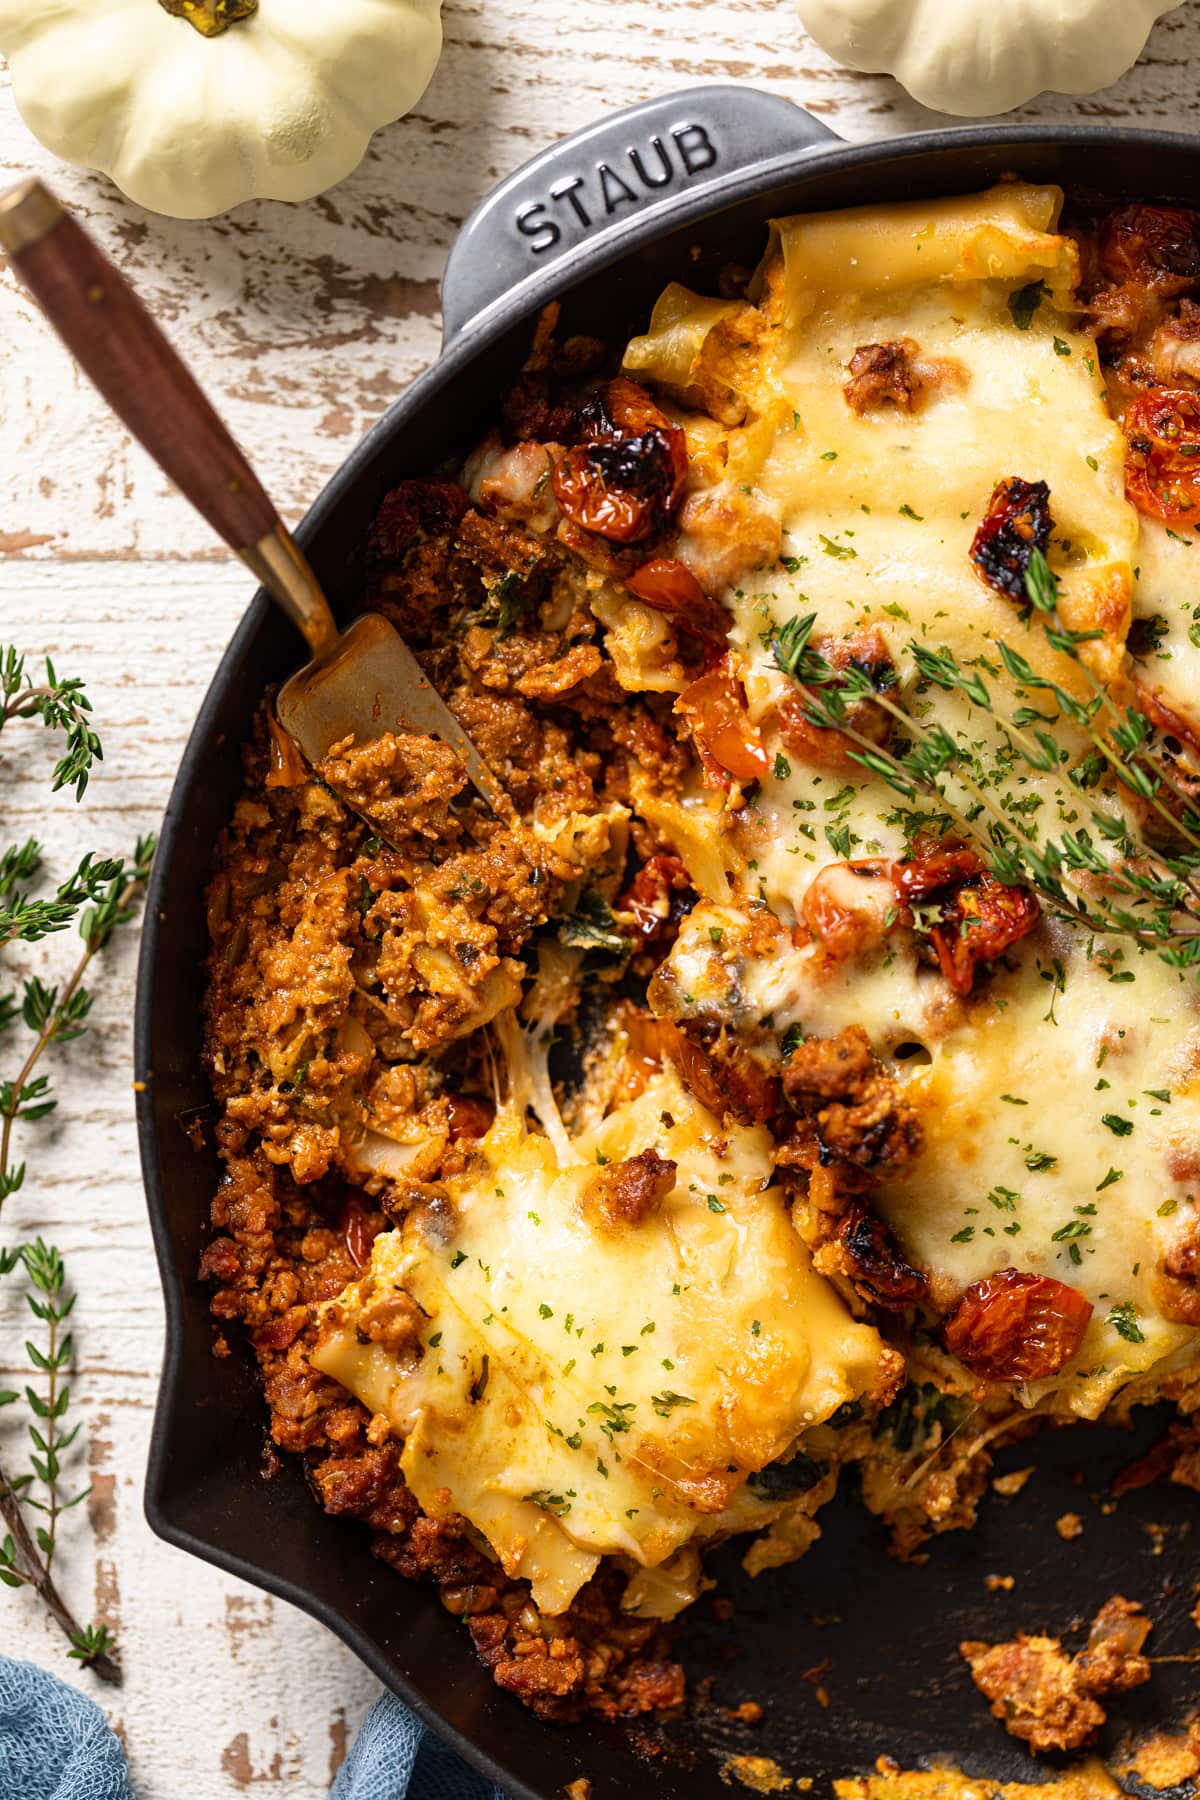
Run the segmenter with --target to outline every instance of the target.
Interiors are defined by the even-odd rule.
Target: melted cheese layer
[[[1109,414],[1095,346],[1071,313],[1074,248],[1055,233],[1055,191],[1011,185],[967,200],[782,221],[775,229],[784,265],[766,269],[761,286],[782,322],[773,374],[785,401],[757,475],[759,493],[781,518],[785,556],[728,594],[751,712],[760,726],[773,772],[736,817],[734,834],[747,866],[728,905],[702,906],[686,922],[660,986],[676,1015],[826,1035],[862,1023],[882,1054],[905,1051],[895,1068],[924,1125],[924,1151],[876,1196],[907,1253],[930,1271],[934,1299],[945,1310],[967,1285],[1004,1266],[1052,1274],[1085,1292],[1096,1310],[1080,1352],[1055,1380],[1021,1392],[1030,1406],[1054,1393],[1069,1410],[1094,1415],[1119,1383],[1175,1356],[1196,1334],[1161,1315],[1154,1276],[1166,1248],[1193,1223],[1200,1172],[1193,1150],[1200,1127],[1200,1027],[1194,983],[1125,939],[1104,962],[1080,930],[1047,919],[967,1001],[958,1000],[910,931],[895,926],[851,962],[791,937],[815,877],[848,858],[903,858],[913,828],[893,787],[856,766],[821,770],[787,744],[777,708],[794,689],[775,661],[771,639],[789,620],[814,614],[814,642],[876,628],[899,672],[892,698],[914,717],[934,717],[975,754],[970,782],[950,775],[945,790],[963,815],[979,816],[981,798],[1050,835],[1089,821],[1075,789],[1013,757],[993,718],[963,696],[921,688],[910,645],[950,650],[962,668],[980,670],[1009,714],[1024,700],[998,667],[1000,639],[1076,694],[1081,673],[975,573],[968,551],[996,482],[1011,476],[1048,483],[1062,623],[1103,633],[1084,653],[1097,677],[1110,681],[1122,671],[1135,561],[1140,563],[1139,612],[1159,604],[1171,623],[1156,670],[1195,689],[1188,567],[1200,548],[1143,530],[1124,496],[1124,436]],[[888,405],[855,412],[844,389],[856,348],[905,340],[942,376],[910,413]],[[739,950],[739,911],[753,895],[782,926],[767,954]],[[1059,720],[1055,729],[1072,762],[1087,752],[1087,738]]]
[[[853,1320],[836,1293],[815,1273],[771,1177],[769,1137],[764,1129],[723,1129],[667,1074],[574,1145],[579,1161],[560,1169],[548,1139],[527,1135],[512,1115],[502,1115],[485,1142],[486,1167],[452,1184],[453,1224],[437,1213],[416,1217],[376,1240],[370,1274],[332,1305],[329,1334],[313,1358],[405,1437],[402,1465],[406,1481],[427,1513],[461,1512],[487,1540],[509,1574],[529,1578],[537,1605],[561,1612],[607,1553],[655,1569],[695,1538],[766,1525],[778,1511],[745,1486],[747,1476],[789,1452],[803,1432],[827,1419],[843,1402],[879,1393],[894,1361],[873,1329]],[[616,1231],[598,1225],[587,1200],[600,1167],[651,1147],[678,1166],[674,1186],[653,1216]],[[366,1296],[403,1289],[428,1317],[421,1357],[406,1362],[359,1338],[354,1322]]]

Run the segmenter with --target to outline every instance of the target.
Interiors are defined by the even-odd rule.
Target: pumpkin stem
[[[185,19],[206,38],[219,36],[233,24],[253,15],[258,10],[258,0],[158,0],[168,14]]]

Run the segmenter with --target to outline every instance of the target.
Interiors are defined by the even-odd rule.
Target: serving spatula
[[[399,727],[435,736],[455,750],[476,790],[499,818],[511,819],[514,809],[504,789],[394,628],[378,614],[366,613],[341,631],[312,570],[238,447],[185,365],[119,271],[42,182],[31,179],[0,195],[0,247],[86,375],[149,454],[244,563],[305,637],[312,659],[282,687],[275,704],[279,722],[314,766],[351,733],[360,745]]]

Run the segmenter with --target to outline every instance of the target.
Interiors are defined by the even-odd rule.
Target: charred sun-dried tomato
[[[679,627],[709,643],[725,645],[730,620],[723,608],[706,594],[695,575],[686,564],[676,558],[655,558],[640,566],[624,583],[628,591],[651,608],[675,620]]]
[[[1127,1493],[1152,1484],[1169,1476],[1180,1459],[1181,1445],[1164,1436],[1147,1453],[1122,1467],[1110,1481],[1110,1492],[1118,1498]]]
[[[923,1300],[928,1290],[927,1278],[903,1258],[892,1232],[884,1222],[860,1205],[854,1205],[846,1216],[840,1231],[840,1241],[856,1284],[868,1297],[886,1308],[906,1308]]]
[[[1124,425],[1127,443],[1126,484],[1128,496],[1142,514],[1171,523],[1200,523],[1200,395],[1186,390],[1159,389],[1134,397],[1127,410]]]
[[[450,1142],[456,1142],[465,1138],[482,1138],[486,1133],[494,1119],[494,1108],[491,1103],[479,1097],[452,1094],[447,1097],[448,1131]]]
[[[969,556],[981,576],[993,589],[1024,604],[1026,600],[1026,575],[1035,550],[1045,552],[1054,524],[1049,508],[1049,488],[1044,481],[1029,482],[1013,476],[996,484],[985,515],[973,539]]]
[[[695,906],[697,897],[681,858],[669,853],[660,853],[650,857],[638,871],[633,880],[615,902],[615,911],[632,914],[638,934],[644,944],[660,944],[674,940],[680,920]]]
[[[402,481],[384,497],[369,540],[372,558],[387,561],[398,559],[420,533],[434,538],[449,534],[463,517],[470,503],[469,495],[458,483],[448,480],[414,478]]]
[[[351,1194],[344,1200],[339,1220],[338,1232],[352,1261],[357,1269],[363,1269],[370,1259],[372,1244],[379,1228],[372,1223],[367,1209],[359,1198]]]
[[[995,1273],[969,1287],[942,1329],[947,1349],[976,1375],[989,1380],[1032,1381],[1054,1376],[1079,1350],[1094,1306],[1078,1290],[1051,1277],[1022,1272],[1010,1267]]]
[[[978,855],[968,847],[921,848],[912,861],[895,865],[891,874],[899,899],[906,905],[937,906],[938,917],[929,927],[929,936],[943,974],[957,993],[965,996],[972,991],[978,965],[991,962],[1033,930],[1040,916],[1040,904],[1029,888],[1005,886],[983,868]]]
[[[977,852],[966,845],[917,840],[912,860],[893,866],[893,881],[899,896],[905,903],[921,903],[941,889],[957,886],[981,874],[984,866]]]
[[[1187,716],[1166,703],[1160,692],[1141,682],[1135,682],[1135,707],[1149,720],[1161,737],[1160,757],[1180,792],[1189,798],[1200,796],[1200,727]]]
[[[1115,285],[1130,284],[1155,290],[1167,295],[1180,294],[1200,280],[1200,213],[1179,207],[1132,204],[1119,208],[1102,220],[1097,231],[1098,266],[1106,279]]]
[[[689,684],[677,700],[674,709],[686,719],[694,745],[710,781],[727,787],[729,775],[745,783],[765,779],[770,765],[758,731],[748,716],[741,684],[726,656],[720,664]]]
[[[658,409],[643,388],[620,376],[591,398],[578,415],[580,440],[555,466],[552,489],[563,513],[575,525],[618,543],[639,543],[661,531],[679,504],[688,472],[685,434]]]
[[[665,1054],[675,1063],[685,1087],[720,1120],[729,1111],[745,1121],[760,1123],[772,1117],[780,1105],[780,1081],[747,1052],[735,1050],[718,1062],[709,1052],[677,1027],[672,1026],[664,1041]]]
[[[930,935],[943,974],[957,993],[964,995],[971,993],[978,964],[991,962],[1033,930],[1040,916],[1040,905],[1035,895],[1027,888],[1006,886],[987,873],[958,889],[951,906],[943,913],[943,923],[931,929]]]

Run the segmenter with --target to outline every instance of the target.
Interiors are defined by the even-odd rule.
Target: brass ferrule
[[[242,548],[237,554],[303,634],[314,657],[319,660],[331,651],[338,639],[338,630],[325,597],[309,563],[281,522],[255,545]]]
[[[63,206],[39,179],[30,178],[0,194],[0,250],[10,256],[14,256],[38,243],[50,233],[65,215]]]

